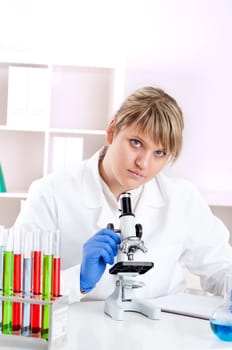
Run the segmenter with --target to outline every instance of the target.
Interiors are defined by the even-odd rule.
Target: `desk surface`
[[[162,312],[160,320],[151,320],[141,314],[133,312],[125,312],[125,321],[114,321],[109,316],[104,313],[104,302],[80,302],[70,306],[69,317],[69,326],[68,343],[66,349],[72,350],[76,349],[87,350],[123,350],[127,349],[140,350],[148,350],[151,348],[161,350],[205,350],[210,349],[217,350],[232,349],[232,343],[228,342],[223,342],[217,339],[210,329],[209,321],[195,318],[171,314]]]
[[[209,321],[195,318],[167,313],[161,312],[161,320],[152,320],[138,313],[132,312],[126,312],[124,321],[118,321],[112,320],[109,316],[104,313],[104,302],[95,302],[81,302],[71,305],[69,309],[68,330],[68,337],[67,344],[61,349],[68,350],[147,350],[153,349],[162,350],[221,350],[232,349],[232,342],[221,342],[212,332],[210,328]],[[8,350],[21,349],[28,349],[32,350],[47,349],[46,341],[41,344],[37,342],[33,344],[25,342],[18,343],[20,337],[13,336],[10,342],[5,343],[2,337],[0,343],[0,349]]]

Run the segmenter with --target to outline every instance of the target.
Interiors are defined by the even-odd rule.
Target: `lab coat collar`
[[[166,202],[167,201],[165,191],[163,187],[162,177],[161,175],[157,175],[157,176],[144,185],[144,189],[141,195],[140,203],[141,202],[143,206],[153,207],[155,208],[162,207]]]
[[[105,208],[103,205],[105,201],[102,189],[98,167],[100,152],[101,154],[101,149],[90,158],[86,162],[86,166],[83,173],[82,183],[83,201],[86,207],[91,208],[95,208],[102,207],[104,212]],[[145,184],[139,201],[141,202],[143,206],[156,207],[160,207],[164,205],[166,201],[166,197],[165,192],[163,186],[163,175],[159,174],[156,177]]]

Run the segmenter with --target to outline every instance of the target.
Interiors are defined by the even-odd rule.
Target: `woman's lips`
[[[144,175],[141,173],[135,170],[128,170],[128,171],[133,177],[138,178],[144,178]]]

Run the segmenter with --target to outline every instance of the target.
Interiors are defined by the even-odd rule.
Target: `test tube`
[[[40,233],[41,232],[37,231],[33,233],[33,240],[32,263],[32,294],[33,298],[40,299],[41,297],[41,271],[42,257],[41,246],[40,237]],[[40,337],[41,327],[41,306],[38,304],[32,304],[31,307],[31,335],[34,337]]]
[[[13,275],[14,263],[13,240],[13,231],[12,227],[9,231],[9,233],[4,253],[3,280],[3,295],[6,296],[13,296]],[[12,334],[12,302],[10,301],[3,301],[3,305],[2,328],[2,333],[7,334]]]
[[[21,241],[20,228],[16,227],[14,229],[14,265],[13,284],[14,296],[17,297],[21,297],[22,295],[22,262],[21,245]],[[13,333],[20,334],[21,332],[21,324],[22,308],[22,304],[19,302],[15,302],[14,301],[13,306],[12,327]]]
[[[52,266],[53,254],[52,256],[53,250],[53,233],[51,232],[43,232],[43,272],[42,276],[43,281],[42,290],[42,299],[45,300],[51,300],[52,288]],[[50,319],[50,305],[43,305],[42,310],[42,318],[41,337],[44,339],[48,340],[49,325]]]
[[[53,260],[52,279],[52,295],[53,299],[56,299],[58,297],[60,297],[60,271],[61,267],[60,250],[60,234],[58,230],[54,233],[54,245],[53,252],[54,250]]]
[[[0,225],[0,295],[4,294],[3,293],[3,271],[4,271],[3,267],[4,257],[4,253],[7,237],[7,230],[4,226]],[[0,301],[0,333],[2,330],[2,301]]]
[[[24,248],[23,253],[24,253],[23,260],[23,297],[26,298],[30,298],[31,294],[32,269],[32,242],[33,236],[31,232],[26,232],[24,233],[23,244]],[[25,302],[23,305],[22,330],[22,335],[27,336],[31,335],[30,334],[30,304]]]

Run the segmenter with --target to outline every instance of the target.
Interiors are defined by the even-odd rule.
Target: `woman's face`
[[[117,198],[122,192],[134,189],[142,185],[152,179],[166,164],[169,158],[161,144],[157,144],[149,137],[141,133],[138,127],[133,126],[125,127],[117,133],[114,133],[113,122],[108,126],[106,139],[108,144],[108,148],[104,159],[100,168],[100,173],[106,183]]]

